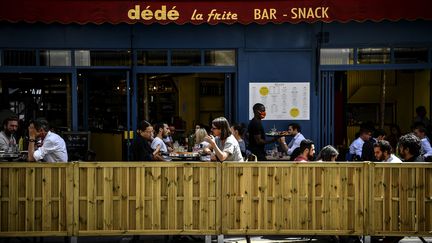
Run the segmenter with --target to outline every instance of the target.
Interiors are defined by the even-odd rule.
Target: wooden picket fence
[[[78,236],[107,235],[215,235],[219,234],[278,235],[367,235],[432,236],[432,164],[426,163],[298,163],[276,162],[254,163],[140,162],[18,163],[1,162],[0,168],[0,236]]]
[[[48,164],[38,163],[7,163],[1,162],[0,167],[0,236],[65,236],[74,234],[73,216],[75,215],[74,206],[74,171],[75,166],[73,164],[59,163],[52,163]]]
[[[223,184],[222,194],[224,195],[222,206],[222,234],[283,234],[308,235],[313,234],[330,235],[334,234],[345,235],[351,234],[358,235],[364,234],[363,226],[364,218],[364,194],[365,188],[363,182],[366,178],[364,163],[347,163],[343,164],[329,163],[283,163],[226,163],[221,170],[225,180]]]

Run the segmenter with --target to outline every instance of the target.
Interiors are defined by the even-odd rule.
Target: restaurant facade
[[[268,116],[264,121],[265,129],[285,130],[290,122],[300,123],[304,136],[314,140],[318,148],[330,144],[343,148],[347,146],[362,123],[370,121],[389,130],[390,126],[396,124],[405,132],[409,131],[416,106],[424,105],[431,115],[432,23],[431,2],[426,0],[417,0],[406,2],[384,0],[378,3],[368,0],[330,1],[226,1],[174,1],[170,2],[110,1],[20,1],[0,2],[0,84],[2,100],[25,121],[44,115],[60,131],[79,133],[92,132],[88,140],[97,160],[123,160],[128,158],[127,147],[140,120],[163,121],[174,124],[186,137],[197,124],[208,125],[213,118],[224,115],[231,121],[248,123],[255,101],[266,104]]]

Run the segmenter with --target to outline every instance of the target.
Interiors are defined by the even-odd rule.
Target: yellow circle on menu
[[[295,117],[299,116],[300,112],[298,108],[292,108],[290,111],[290,115],[293,117]]]
[[[261,87],[259,91],[262,96],[267,96],[269,92],[269,90],[266,86],[262,86],[264,87]]]

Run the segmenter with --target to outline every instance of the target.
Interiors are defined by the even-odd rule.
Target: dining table
[[[27,155],[27,151],[10,152],[0,151],[0,161],[25,161],[25,159]]]

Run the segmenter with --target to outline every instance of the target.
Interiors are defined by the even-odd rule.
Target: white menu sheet
[[[306,82],[273,82],[271,83],[249,83],[249,118],[252,119],[254,114],[252,108],[255,103],[262,103],[266,108],[266,120],[310,120],[310,83]]]

